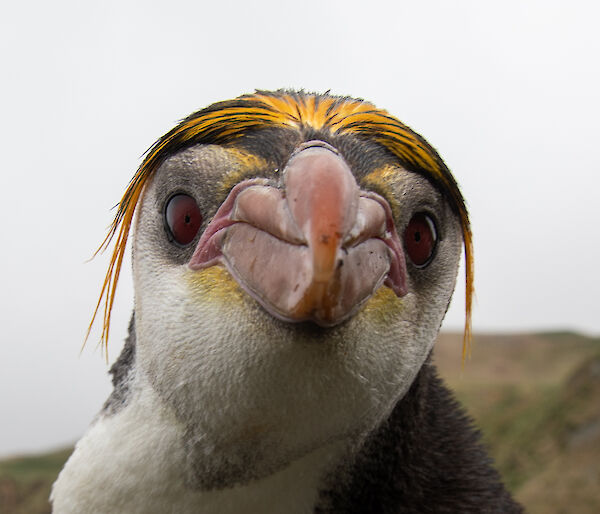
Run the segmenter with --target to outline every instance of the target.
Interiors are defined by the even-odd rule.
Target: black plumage
[[[481,434],[437,374],[436,368],[429,357],[405,396],[398,402],[389,418],[367,440],[352,462],[345,462],[330,479],[332,487],[320,492],[321,501],[315,512],[319,514],[357,514],[361,513],[400,514],[509,514],[523,512],[505,488],[481,440]]]

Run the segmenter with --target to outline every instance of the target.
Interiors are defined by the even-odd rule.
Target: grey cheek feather
[[[135,316],[133,313],[129,325],[129,330],[124,347],[119,357],[109,370],[112,377],[113,390],[100,412],[100,416],[112,416],[119,412],[128,405],[132,393],[130,387],[135,369],[136,340],[135,333]]]
[[[177,264],[184,264],[191,256],[195,245],[191,244],[183,249],[172,244],[165,236],[163,219],[165,204],[173,194],[184,193],[194,197],[203,216],[203,223],[198,234],[201,234],[219,206],[219,202],[225,199],[222,183],[228,175],[241,171],[241,164],[237,161],[222,147],[215,145],[197,145],[182,151],[167,159],[160,167],[146,188],[144,195],[144,225],[153,228],[153,249],[167,260]]]

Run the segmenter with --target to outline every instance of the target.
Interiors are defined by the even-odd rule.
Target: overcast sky
[[[37,0],[5,4],[0,21],[0,143],[2,147],[2,211],[0,373],[0,456],[68,444],[80,436],[110,391],[107,364],[93,342],[79,352],[107,265],[108,255],[86,262],[102,239],[120,197],[146,149],[181,118],[205,105],[258,89],[290,87],[364,97],[404,121],[436,147],[459,181],[470,208],[474,233],[477,299],[473,320],[475,331],[512,331],[565,328],[600,335],[599,289],[600,153],[598,149],[600,109],[600,41],[597,28],[600,10],[593,1],[375,1],[231,2]],[[131,273],[123,272],[113,318],[110,361],[118,356],[132,307]],[[463,289],[459,287],[444,328],[460,331],[464,317]]]

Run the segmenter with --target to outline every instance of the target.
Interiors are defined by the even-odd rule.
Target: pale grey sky
[[[115,205],[139,163],[141,154],[179,119],[207,104],[261,88],[291,87],[364,97],[403,120],[436,147],[455,175],[469,204],[474,232],[477,300],[473,320],[475,331],[571,329],[600,335],[599,289],[600,153],[598,149],[600,109],[600,40],[597,30],[600,8],[592,1],[402,1],[206,2],[37,0],[4,5],[0,25],[0,93],[3,203],[0,362],[0,455],[46,448],[72,442],[81,435],[110,390],[106,364],[93,342],[79,352],[103,277],[108,255],[86,263],[103,237]],[[127,269],[120,282],[109,353],[111,362],[119,353],[132,306],[131,275]],[[445,323],[447,329],[460,330],[463,322],[463,289],[459,287]]]

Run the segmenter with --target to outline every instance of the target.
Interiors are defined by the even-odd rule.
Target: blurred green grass
[[[51,486],[73,449],[69,448],[42,455],[18,457],[0,461],[0,513],[7,514],[49,514],[51,510],[48,500]]]
[[[435,359],[442,375],[476,421],[507,486],[531,514],[557,514],[561,513],[594,514],[600,512],[600,340],[568,332],[554,333],[475,336],[472,360],[462,369],[458,358],[461,342],[458,335],[443,335],[436,346]]]

